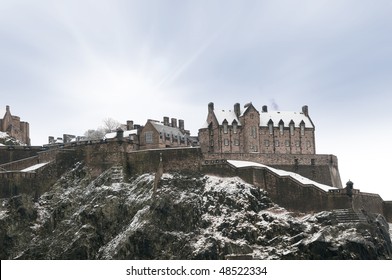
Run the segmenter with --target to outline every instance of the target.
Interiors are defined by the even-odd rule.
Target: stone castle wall
[[[92,177],[96,177],[106,170],[115,165],[122,165],[128,176],[146,173],[156,173],[160,162],[162,160],[164,172],[197,172],[227,176],[238,176],[248,182],[266,190],[273,201],[289,210],[307,212],[346,208],[363,209],[369,212],[384,214],[388,220],[392,222],[392,202],[384,202],[379,195],[356,191],[351,198],[346,194],[345,189],[339,189],[333,192],[326,192],[312,185],[304,185],[289,177],[280,176],[265,168],[256,167],[236,168],[227,163],[225,159],[249,160],[259,162],[271,166],[288,166],[293,160],[298,164],[297,170],[306,171],[306,165],[309,172],[324,173],[325,178],[329,176],[334,168],[338,171],[336,157],[329,155],[296,155],[292,157],[288,155],[271,155],[265,156],[261,154],[236,154],[236,158],[223,157],[220,155],[203,155],[200,148],[180,148],[133,151],[129,143],[120,141],[112,141],[112,142],[81,145],[75,147],[44,151],[40,152],[35,156],[10,164],[10,170],[17,170],[23,166],[23,168],[42,162],[52,162],[36,172],[20,172],[12,171],[0,173],[1,188],[0,197],[8,197],[22,193],[28,193],[36,197],[49,189],[51,185],[66,171],[79,161],[84,161],[89,167]]]
[[[332,155],[298,154],[294,155],[290,154],[273,154],[251,153],[208,153],[203,155],[205,160],[218,160],[222,159],[229,160],[237,160],[257,162],[268,166],[287,171],[294,172],[320,183],[339,188],[342,187],[338,166],[338,161],[336,156]]]

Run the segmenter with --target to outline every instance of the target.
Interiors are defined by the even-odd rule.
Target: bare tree
[[[105,118],[103,121],[103,129],[104,129],[106,133],[111,132],[115,130],[121,126],[121,123],[111,118]]]

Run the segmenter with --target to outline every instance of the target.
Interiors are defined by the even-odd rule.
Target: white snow
[[[0,138],[7,138],[10,136],[5,132],[1,132],[0,130]]]
[[[310,119],[305,114],[301,112],[289,111],[273,111],[269,112],[264,112],[260,113],[260,126],[267,127],[268,125],[269,120],[273,120],[274,127],[278,127],[280,120],[282,120],[283,121],[285,126],[288,127],[291,120],[293,120],[295,127],[300,127],[300,123],[303,121],[305,125],[305,127],[309,128],[313,128],[314,127]]]
[[[48,164],[50,162],[46,162],[42,163],[36,164],[27,168],[21,170],[21,172],[31,172],[36,170]]]
[[[229,160],[228,159],[228,163],[238,168],[245,167],[260,167],[269,169],[272,172],[280,176],[285,176],[290,177],[300,183],[306,185],[313,185],[319,188],[324,191],[328,192],[331,189],[337,189],[334,187],[330,186],[319,183],[295,173],[273,168],[259,163],[247,161]]]

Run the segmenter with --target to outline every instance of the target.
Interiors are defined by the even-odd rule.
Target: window
[[[234,139],[234,144],[235,146],[239,146],[239,140],[238,139]]]
[[[278,147],[279,147],[279,140],[275,140],[275,146]]]
[[[273,133],[273,123],[271,119],[268,123],[269,130],[269,134],[272,135]]]
[[[214,145],[214,140],[212,138],[210,141],[210,146],[213,147]]]
[[[308,141],[306,143],[307,148],[310,148],[311,147],[311,143],[312,142]]]
[[[229,145],[229,140],[228,139],[224,139],[224,145],[227,146]]]
[[[284,124],[282,120],[279,122],[279,129],[280,135],[283,135],[284,131]]]
[[[149,132],[145,132],[145,136],[146,144],[152,144],[153,142],[153,132],[151,131],[147,131]]]
[[[294,123],[292,120],[290,123],[290,127],[289,125],[290,129],[290,135],[294,135],[294,130],[295,128]]]
[[[302,121],[300,125],[301,133],[301,135],[305,135],[305,123]]]
[[[223,122],[223,131],[226,135],[228,132],[228,124],[225,120],[225,122]]]
[[[233,133],[235,133],[236,135],[237,131],[237,122],[233,122]]]
[[[285,145],[286,147],[290,147],[290,141],[289,140],[285,140]]]
[[[295,143],[296,147],[300,147],[300,141],[296,141]]]
[[[251,133],[250,134],[253,138],[257,138],[257,128],[254,126],[252,126],[251,129]]]
[[[264,145],[267,147],[269,147],[270,143],[269,144],[269,140],[264,140]]]

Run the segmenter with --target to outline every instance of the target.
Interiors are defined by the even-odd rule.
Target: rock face
[[[362,213],[358,219],[346,215],[347,220],[342,220],[342,211],[322,212],[312,215],[303,215],[289,212],[272,203],[265,192],[236,178],[223,178],[198,174],[163,174],[155,194],[153,194],[154,174],[144,174],[125,181],[120,168],[112,168],[93,181],[87,167],[79,164],[58,181],[51,190],[43,195],[36,202],[27,196],[20,196],[2,201],[0,216],[0,259],[228,259],[232,258],[277,259],[392,259],[392,247],[388,224],[383,217]]]

